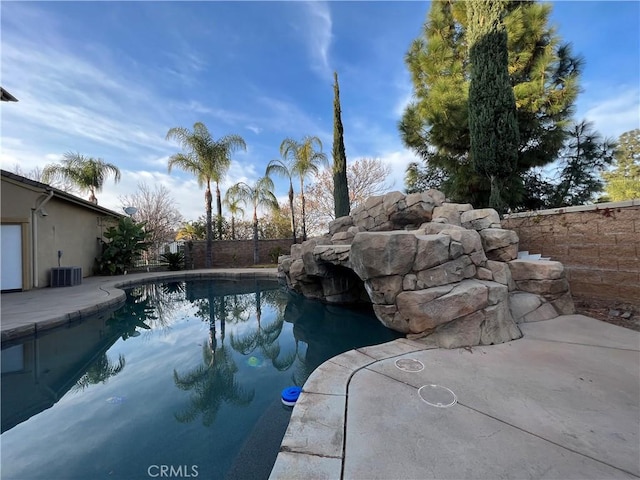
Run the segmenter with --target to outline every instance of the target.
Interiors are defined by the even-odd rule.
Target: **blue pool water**
[[[285,292],[273,281],[190,281],[143,285],[127,291],[127,304],[115,312],[107,312],[64,329],[18,343],[2,346],[2,408],[1,463],[3,480],[142,479],[169,477],[218,479],[267,478],[292,410],[282,405],[279,396],[283,388],[302,384],[317,365],[346,350],[393,340],[399,336],[381,325],[370,312],[323,305]]]

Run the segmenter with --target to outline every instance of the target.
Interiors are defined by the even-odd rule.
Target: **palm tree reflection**
[[[188,407],[182,411],[175,414],[175,418],[182,423],[194,421],[201,413],[203,425],[208,426],[213,424],[219,410],[224,403],[228,403],[239,406],[248,405],[253,399],[255,394],[254,390],[249,391],[240,386],[235,379],[238,367],[233,358],[232,352],[228,350],[224,344],[225,336],[225,326],[232,303],[228,302],[225,296],[215,296],[214,287],[210,282],[206,289],[206,296],[192,300],[196,307],[195,316],[209,323],[208,341],[203,347],[203,359],[201,365],[182,375],[174,369],[174,382],[180,390],[193,391]],[[216,327],[216,315],[220,322],[220,346],[218,346]]]
[[[360,331],[353,328],[353,323],[371,315],[329,307],[322,304],[288,294],[279,289],[266,288],[256,280],[252,293],[237,293],[228,285],[219,285],[209,282],[195,286],[186,296],[195,307],[195,315],[208,323],[208,340],[203,347],[203,359],[200,365],[184,374],[174,370],[174,380],[179,389],[192,392],[189,405],[175,416],[180,422],[189,422],[201,415],[203,423],[208,426],[213,423],[222,404],[247,405],[254,399],[254,391],[242,387],[235,378],[239,368],[233,355],[241,354],[243,359],[253,354],[269,361],[277,371],[291,371],[291,379],[295,385],[302,386],[313,370],[329,358],[345,351],[368,344],[369,340],[362,337],[362,330],[371,330],[380,342],[391,338],[383,326],[375,322],[363,324]],[[280,341],[285,322],[293,325],[294,345],[285,344]],[[228,336],[225,331],[227,325],[233,325]],[[251,291],[244,285],[244,291]],[[225,344],[227,335],[230,340]]]
[[[183,296],[185,286],[184,282],[169,282],[162,284],[144,284],[126,291],[127,301],[123,307],[114,312],[106,322],[109,329],[107,335],[116,338],[120,337],[124,340],[141,335],[139,330],[148,330],[157,325],[163,328],[167,328],[174,311],[179,305],[179,301]],[[72,390],[83,390],[92,384],[105,383],[110,378],[120,373],[124,368],[126,363],[124,355],[119,355],[117,364],[113,364],[105,352],[98,356],[74,386]]]
[[[175,418],[182,423],[194,421],[201,413],[203,425],[208,426],[212,425],[222,404],[226,402],[239,406],[248,405],[254,398],[254,390],[248,391],[241,387],[236,381],[234,377],[238,369],[231,354],[223,344],[217,349],[214,342],[212,349],[210,345],[203,345],[203,360],[201,365],[182,375],[174,369],[174,381],[177,387],[183,390],[193,392],[190,398],[190,405],[182,411],[175,414]]]
[[[280,359],[281,348],[278,339],[282,331],[284,323],[284,309],[276,309],[275,321],[265,326],[262,325],[262,307],[263,299],[273,306],[282,304],[281,298],[285,298],[286,305],[286,299],[279,290],[272,290],[263,293],[256,281],[256,287],[254,295],[254,309],[257,325],[257,329],[250,332],[240,337],[231,334],[231,345],[233,349],[245,356],[247,356],[257,350],[266,358],[270,360],[273,367],[280,371],[288,370],[293,364],[296,358],[296,351]]]
[[[138,286],[126,291],[127,300],[124,306],[115,312],[112,317],[106,322],[113,330],[118,331],[123,340],[140,335],[140,329],[150,330],[154,327],[159,327],[163,329],[168,329],[175,312],[179,307],[184,297],[185,286],[184,282],[169,282],[162,284],[146,284]]]
[[[72,388],[73,391],[83,390],[90,385],[102,383],[106,383],[108,379],[120,373],[125,368],[125,357],[121,354],[119,356],[117,365],[112,363],[105,352],[101,354],[76,383]]]

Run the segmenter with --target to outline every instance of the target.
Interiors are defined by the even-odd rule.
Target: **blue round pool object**
[[[294,386],[288,387],[283,390],[281,396],[282,403],[287,406],[293,406],[296,402],[302,390],[301,387]]]

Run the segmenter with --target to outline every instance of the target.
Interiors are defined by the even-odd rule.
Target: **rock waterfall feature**
[[[446,203],[442,192],[430,190],[426,192],[406,195],[396,192],[370,198],[348,216],[339,218],[330,224],[328,234],[292,246],[290,255],[280,256],[278,268],[289,288],[307,297],[335,304],[371,303],[377,317],[383,324],[412,338],[431,337],[439,347],[450,348],[501,343],[522,337],[517,323],[550,319],[562,314],[575,313],[562,263],[552,261],[518,260],[518,235],[510,230],[502,229],[498,213],[492,209],[475,209],[469,204]]]

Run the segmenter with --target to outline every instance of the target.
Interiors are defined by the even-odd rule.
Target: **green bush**
[[[279,256],[283,254],[283,250],[280,246],[272,248],[269,252],[269,256],[271,260],[271,263],[276,264],[278,263],[278,260]]]
[[[100,257],[96,259],[96,273],[106,275],[118,275],[123,274],[134,266],[135,260],[139,257],[140,253],[147,249],[149,245],[148,239],[151,233],[144,231],[145,223],[136,223],[129,217],[121,217],[116,227],[110,226],[104,234],[104,236],[108,241],[102,243],[102,252]]]
[[[182,270],[185,264],[185,256],[183,252],[178,252],[174,253],[168,252],[160,256],[161,260],[169,264],[168,266],[169,270],[173,271]]]

